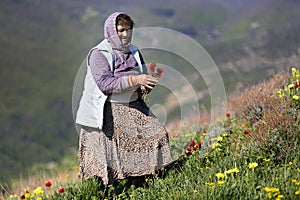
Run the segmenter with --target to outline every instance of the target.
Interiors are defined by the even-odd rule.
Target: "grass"
[[[300,150],[299,101],[300,74],[298,69],[293,68],[291,73],[282,73],[270,80],[249,88],[239,96],[230,100],[227,113],[224,119],[216,121],[212,129],[202,127],[192,131],[188,129],[179,134],[173,135],[170,139],[171,143],[180,145],[185,142],[187,148],[175,163],[165,168],[160,169],[160,176],[151,175],[137,178],[130,178],[118,181],[112,186],[108,188],[104,187],[98,179],[94,178],[87,180],[72,179],[63,186],[57,183],[50,187],[42,186],[23,194],[26,199],[159,199],[231,199],[300,199]],[[12,196],[6,199],[19,199],[21,195]]]

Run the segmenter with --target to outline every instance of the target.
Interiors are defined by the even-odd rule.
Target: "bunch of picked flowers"
[[[164,71],[164,69],[160,67],[157,67],[157,66],[156,62],[152,62],[149,66],[148,69],[149,67],[149,74],[154,77],[157,78],[162,78],[162,75]],[[146,88],[143,91],[143,98],[146,103],[149,103],[148,95],[151,90],[152,89]]]

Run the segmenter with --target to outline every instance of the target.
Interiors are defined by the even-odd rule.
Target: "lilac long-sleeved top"
[[[127,54],[116,52],[116,56],[114,64],[114,73],[111,72],[109,63],[106,58],[99,50],[95,49],[91,53],[89,60],[90,65],[92,74],[95,80],[97,85],[102,92],[107,95],[114,93],[120,93],[125,92],[133,88],[129,87],[128,78],[129,75],[136,75],[140,74],[138,64],[134,57],[132,53],[125,53]],[[141,55],[140,56],[142,64],[144,64],[144,61]]]

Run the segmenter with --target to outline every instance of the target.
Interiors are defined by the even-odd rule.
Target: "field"
[[[170,137],[170,145],[180,145],[184,142],[186,147],[185,152],[170,166],[160,169],[160,174],[122,180],[115,182],[113,186],[107,188],[102,185],[100,180],[93,178],[86,180],[81,180],[78,176],[78,167],[74,166],[67,171],[60,173],[60,177],[44,178],[30,188],[26,188],[21,191],[19,187],[18,194],[12,194],[5,198],[10,200],[17,199],[114,199],[300,199],[300,175],[299,154],[300,150],[299,101],[300,74],[298,68],[291,68],[291,72],[278,74],[269,80],[247,89],[240,95],[231,99],[228,105],[228,111],[226,115],[215,121],[214,125],[209,129],[203,125],[198,124],[197,129],[189,127],[179,133],[173,133]]]

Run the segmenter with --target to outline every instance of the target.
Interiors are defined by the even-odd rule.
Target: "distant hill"
[[[38,169],[42,166],[60,165],[65,157],[74,156],[77,150],[78,136],[75,129],[72,114],[72,89],[76,73],[88,50],[103,37],[103,21],[112,12],[117,10],[126,11],[132,15],[138,27],[155,26],[168,28],[179,31],[195,39],[204,46],[220,68],[228,93],[235,91],[239,84],[252,84],[270,76],[270,69],[279,70],[286,64],[296,63],[299,55],[300,28],[299,11],[300,5],[298,1],[286,0],[242,1],[236,6],[229,0],[197,0],[185,1],[181,0],[161,2],[157,0],[149,1],[104,1],[92,0],[82,1],[78,0],[68,1],[58,0],[48,1],[26,0],[1,0],[0,5],[0,52],[1,116],[0,125],[1,129],[0,152],[0,184],[25,174],[30,170]],[[203,86],[198,88],[203,91]],[[151,57],[145,60],[151,61]]]

